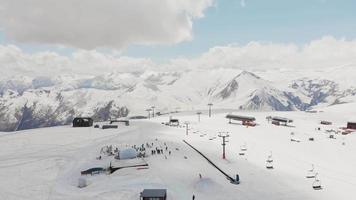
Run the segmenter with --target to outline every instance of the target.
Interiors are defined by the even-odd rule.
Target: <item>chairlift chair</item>
[[[270,155],[268,155],[267,162],[272,163],[273,161],[272,152],[271,150]]]
[[[245,144],[241,146],[240,149],[242,151],[247,151],[247,149],[246,144]]]
[[[266,162],[266,168],[269,169],[273,169],[274,167],[273,168],[273,163],[272,152],[270,152],[270,154],[267,159]]]
[[[321,190],[322,189],[321,182],[319,179],[316,179],[313,183],[312,187],[313,187],[314,190]]]
[[[273,162],[269,162],[268,159],[266,163],[266,168],[269,169],[273,169],[274,167],[273,166]]]
[[[307,176],[306,174],[306,178],[315,178],[316,176],[316,174],[314,170],[314,165],[311,166],[313,167],[309,170],[308,171]]]
[[[317,177],[318,173],[316,173],[315,176],[315,180],[312,185],[313,189],[316,190],[321,190],[322,188],[321,182]]]

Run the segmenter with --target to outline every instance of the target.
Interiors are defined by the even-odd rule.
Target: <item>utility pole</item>
[[[155,110],[154,112],[155,106],[150,107],[152,108],[152,116],[154,119],[155,115]]]
[[[198,122],[200,122],[200,115],[203,113],[199,111],[197,112],[198,118]]]
[[[148,113],[148,119],[150,119],[150,115],[151,109],[146,109],[146,110]]]
[[[209,108],[209,119],[211,116],[211,107],[214,105],[211,103],[208,104]]]
[[[183,123],[186,125],[186,135],[188,135],[189,126],[189,122],[187,121]]]
[[[222,147],[223,145],[223,154],[222,156],[224,160],[226,158],[225,153],[225,149],[226,143],[229,141],[225,141],[227,140],[225,139],[229,137],[229,133],[228,135],[229,132],[219,132],[218,138],[219,137],[221,137],[223,140]]]

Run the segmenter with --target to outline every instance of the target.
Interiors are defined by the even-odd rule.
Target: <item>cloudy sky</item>
[[[251,70],[258,69],[281,68],[315,68],[349,66],[356,66],[356,0],[271,0],[267,1],[243,0],[121,0],[0,0],[0,67],[4,73],[0,76],[21,75],[48,75],[64,73],[93,74],[114,71],[170,70],[198,68],[216,68],[225,67]]]

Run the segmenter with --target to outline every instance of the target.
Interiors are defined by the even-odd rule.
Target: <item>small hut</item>
[[[179,121],[180,120],[171,118],[169,121],[169,125],[172,126],[179,126]]]
[[[73,127],[89,127],[93,126],[93,119],[88,117],[77,117],[73,119]]]
[[[167,196],[167,190],[165,189],[144,189],[142,193],[141,191],[140,199],[143,200],[166,200]]]

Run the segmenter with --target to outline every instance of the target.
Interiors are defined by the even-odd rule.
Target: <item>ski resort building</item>
[[[272,122],[271,123],[275,125],[283,125],[287,126],[289,124],[287,123],[292,123],[293,121],[294,120],[290,119],[287,118],[281,117],[274,116],[276,117],[271,117]]]
[[[348,122],[347,125],[347,129],[352,129],[356,130],[356,122]]]
[[[117,122],[118,123],[125,123],[126,126],[129,126],[129,120],[110,120],[110,124]]]
[[[167,190],[165,189],[144,189],[140,196],[140,200],[166,200],[167,194]]]
[[[320,122],[320,124],[325,125],[332,125],[332,122],[323,120]]]
[[[77,117],[73,119],[73,127],[89,127],[93,126],[93,119],[88,117]]]
[[[177,119],[172,119],[172,117],[169,121],[169,125],[172,126],[179,126],[179,120]]]
[[[251,126],[257,125],[253,122],[256,120],[254,117],[245,116],[237,115],[230,114],[226,115],[226,118],[229,119],[229,123],[232,123],[232,120],[238,121],[242,121],[243,126],[244,125]]]

